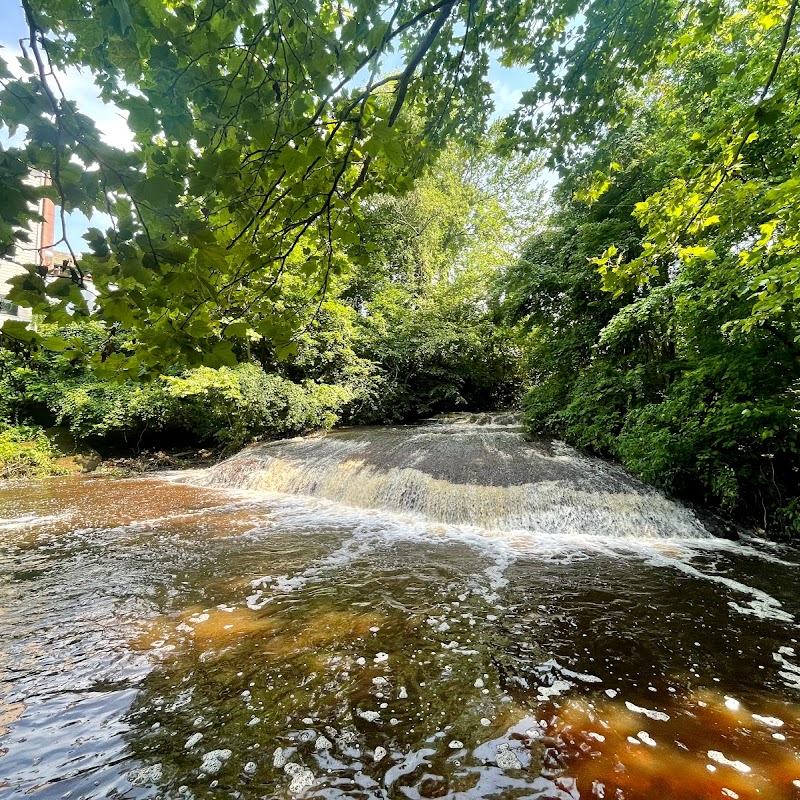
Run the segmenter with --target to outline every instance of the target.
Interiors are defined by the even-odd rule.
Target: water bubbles
[[[497,766],[504,770],[519,769],[522,765],[517,756],[511,749],[509,744],[502,743],[497,746],[495,759]]]
[[[625,701],[625,705],[627,709],[636,713],[642,714],[650,719],[658,721],[668,721],[671,717],[664,712],[649,709],[635,705],[629,701]]]
[[[281,747],[277,747],[274,751],[273,756],[273,766],[277,769],[282,769],[286,764],[288,760],[288,756],[284,752],[284,751]]]
[[[768,716],[763,716],[756,714],[752,714],[752,718],[756,721],[768,727],[776,727],[778,728],[783,726],[784,722],[779,718]]]
[[[741,773],[751,773],[751,767],[743,762],[736,760],[731,760],[719,751],[709,750],[707,754],[709,758],[719,764],[731,767]]]
[[[134,786],[143,787],[157,784],[163,780],[163,769],[161,763],[151,765],[132,770],[127,773],[127,780]]]

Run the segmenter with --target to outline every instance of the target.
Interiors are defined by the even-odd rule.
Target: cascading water
[[[592,534],[630,538],[704,538],[710,536],[691,511],[638,482],[617,467],[579,454],[559,441],[525,439],[518,417],[512,414],[490,415],[450,414],[420,426],[361,428],[252,446],[205,473],[199,480],[203,485],[267,491],[323,498],[354,507],[417,515],[438,522],[500,530],[520,530],[561,534]]]

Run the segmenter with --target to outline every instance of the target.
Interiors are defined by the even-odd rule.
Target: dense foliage
[[[0,422],[0,478],[6,479],[57,474],[62,471],[57,461],[60,452],[42,428],[36,426],[12,425]]]
[[[708,164],[731,144],[730,129],[747,113],[776,56],[774,31],[779,22],[740,14],[721,37],[683,51],[628,102],[636,109],[629,124],[608,133],[563,182],[549,228],[529,241],[519,263],[504,272],[501,311],[525,334],[534,385],[524,401],[528,423],[590,450],[614,456],[647,481],[778,533],[800,534],[800,344],[792,247],[796,232],[787,198],[796,160],[788,143],[790,119],[776,112],[795,77],[772,77],[771,114],[760,113],[750,122],[745,144],[724,171]],[[794,49],[783,54],[785,60],[797,58]],[[709,169],[718,169],[710,183]]]
[[[130,352],[132,332],[77,318],[59,329],[39,323],[38,334],[45,347],[0,349],[0,419],[15,424],[65,427],[73,436],[106,452],[173,443],[217,446],[229,450],[254,439],[290,435],[338,424],[412,420],[432,413],[460,408],[480,409],[511,404],[518,398],[522,380],[515,341],[494,324],[485,296],[498,264],[512,258],[518,214],[532,219],[540,196],[533,182],[538,164],[533,159],[497,155],[496,135],[471,148],[449,147],[401,202],[390,196],[375,197],[368,212],[374,245],[366,258],[349,265],[347,275],[332,281],[328,297],[296,338],[296,351],[280,360],[261,337],[252,336],[235,351],[239,363],[231,367],[174,366],[149,381],[109,379],[78,354]]]
[[[63,209],[107,212],[113,225],[87,234],[94,257],[80,259],[81,269],[91,270],[98,292],[93,316],[135,331],[129,352],[108,354],[97,370],[130,376],[157,372],[170,364],[232,366],[237,344],[255,334],[281,358],[294,353],[296,333],[350,262],[363,260],[372,242],[366,218],[372,197],[406,191],[420,168],[434,159],[449,134],[472,142],[484,129],[491,111],[490,53],[501,54],[505,62],[537,66],[539,79],[525,98],[515,127],[526,139],[537,103],[551,101],[554,75],[577,59],[576,39],[593,52],[591,80],[566,80],[560,91],[571,106],[565,120],[576,136],[593,104],[591,88],[610,89],[636,74],[674,25],[672,0],[656,0],[644,14],[621,0],[595,0],[579,10],[572,0],[549,3],[477,3],[472,0],[322,2],[287,0],[265,4],[252,0],[194,0],[173,4],[150,0],[21,0],[28,28],[18,74],[0,69],[0,121],[13,133],[19,129],[24,143],[1,154],[0,179],[4,185],[0,247],[5,252],[20,234],[13,228],[30,217],[30,190],[21,181],[30,165],[48,172],[54,180],[50,192]],[[78,65],[92,74],[103,98],[126,111],[136,144],[130,151],[104,143],[94,124],[62,93],[57,70]],[[70,305],[84,305],[76,286],[45,284],[34,272],[19,281],[12,301],[32,307],[50,323],[63,324]],[[23,327],[7,322],[4,335],[27,341],[36,337]]]

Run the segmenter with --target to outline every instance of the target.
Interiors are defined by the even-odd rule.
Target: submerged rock
[[[132,785],[140,787],[156,784],[162,780],[163,776],[163,769],[161,763],[156,764],[131,770],[127,774],[127,779]]]
[[[289,787],[289,791],[294,794],[299,794],[314,783],[314,776],[311,770],[304,766],[292,763],[286,763],[283,770],[292,777]]]
[[[200,768],[200,771],[207,775],[216,775],[222,768],[232,755],[231,749],[217,749],[204,754]]]

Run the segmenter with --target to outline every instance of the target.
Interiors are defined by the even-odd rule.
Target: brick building
[[[52,201],[46,198],[39,201],[38,211],[43,221],[31,221],[28,226],[30,242],[20,242],[9,255],[0,260],[0,324],[9,319],[31,322],[31,310],[19,307],[7,300],[6,296],[10,288],[8,281],[15,276],[25,272],[24,265],[29,264],[42,265],[48,268],[53,262],[52,250],[55,226],[55,207]],[[49,185],[50,177],[43,172],[32,170],[26,181],[31,185],[39,187]]]

